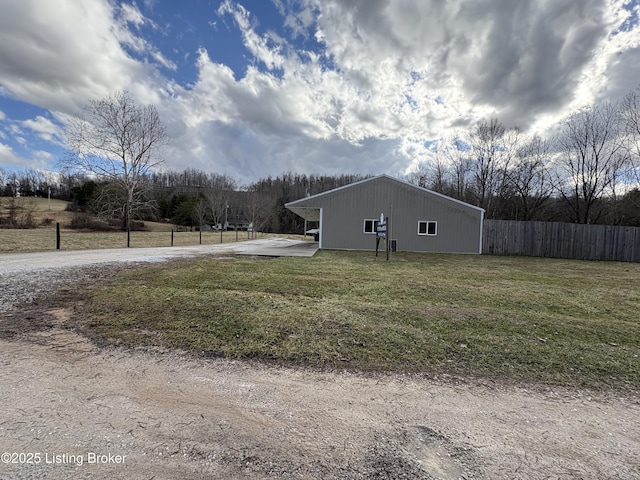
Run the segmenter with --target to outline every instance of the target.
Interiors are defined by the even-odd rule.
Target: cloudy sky
[[[172,0],[0,0],[0,167],[9,171],[27,168],[54,169],[64,150],[64,120],[77,113],[88,101],[124,89],[140,104],[154,103],[167,127],[171,143],[165,154],[166,167],[180,170],[188,167],[230,175],[242,183],[285,172],[334,174],[341,173],[403,174],[428,155],[429,145],[484,118],[497,117],[506,125],[545,132],[573,110],[604,99],[617,99],[640,85],[640,7],[637,0],[187,0],[180,2]]]

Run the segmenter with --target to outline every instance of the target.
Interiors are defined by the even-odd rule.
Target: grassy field
[[[41,197],[17,197],[15,200],[18,207],[21,208],[28,208],[34,211],[45,212],[55,212],[64,211],[69,203],[66,201],[55,199],[49,199]],[[0,207],[5,208],[9,205],[11,198],[9,197],[0,197]]]
[[[0,229],[0,253],[19,253],[44,251],[56,249],[56,233],[55,228],[21,229]],[[127,239],[126,232],[84,232],[66,229],[61,229],[61,250],[78,250],[112,248],[125,248]],[[171,246],[171,232],[169,227],[169,231],[133,231],[130,238],[131,248]],[[236,232],[223,232],[222,243],[220,232],[202,232],[202,245],[236,242]],[[174,246],[198,245],[200,241],[199,232],[174,232],[173,241]],[[247,232],[238,231],[238,241],[247,240]],[[269,235],[259,234],[258,238],[265,238]]]
[[[21,215],[27,212],[32,216],[34,225],[38,228],[0,229],[0,253],[36,252],[56,249],[56,222],[61,223],[61,250],[79,250],[109,248],[125,248],[127,240],[126,232],[87,232],[69,229],[68,227],[73,217],[73,212],[65,211],[69,202],[54,199],[23,197],[15,199]],[[153,222],[144,222],[145,231],[132,231],[130,239],[132,248],[171,246],[171,230],[177,228],[172,224]],[[249,238],[247,232],[224,232],[221,237],[220,232],[203,232],[201,237],[203,245],[233,242],[237,240],[245,240]],[[173,237],[173,246],[199,245],[200,241],[200,232],[176,232]],[[0,212],[6,217],[9,198],[0,196]]]
[[[420,254],[394,254],[388,263],[370,253],[321,251],[312,258],[188,260],[150,266],[121,275],[81,295],[77,327],[102,343],[132,346],[155,345],[214,356],[260,359],[271,362],[322,368],[448,374],[498,379],[510,382],[539,382],[576,387],[636,389],[640,388],[640,265],[515,257]]]
[[[29,224],[34,227],[47,226],[55,225],[56,222],[67,224],[71,221],[71,212],[65,211],[69,202],[60,200],[34,197],[18,197],[13,200],[15,209],[16,220],[21,225]],[[9,206],[12,200],[8,197],[0,197],[0,218],[7,220],[10,214]]]

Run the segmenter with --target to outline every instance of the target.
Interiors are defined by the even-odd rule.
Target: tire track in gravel
[[[81,283],[95,282],[124,268],[136,268],[135,261],[161,261],[167,257],[149,255],[146,260],[103,258],[85,268],[77,264],[28,266],[17,263],[8,268],[0,255],[0,406],[0,451],[41,454],[39,464],[0,463],[0,479],[93,478],[265,479],[269,478],[354,479],[374,478],[441,479],[547,478],[638,479],[640,442],[640,407],[637,395],[608,392],[594,393],[553,388],[508,386],[476,380],[395,375],[364,375],[346,372],[324,372],[268,366],[252,362],[203,359],[169,351],[101,349],[67,327],[74,310],[57,306],[40,298],[42,291],[54,295]],[[90,463],[90,454],[97,453],[111,462]]]

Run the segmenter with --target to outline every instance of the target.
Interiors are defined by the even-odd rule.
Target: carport
[[[306,206],[297,207],[292,204],[297,202],[292,202],[285,205],[288,209],[303,218],[309,222],[318,222],[319,227],[318,230],[318,248],[322,248],[322,208],[316,207],[304,207]]]

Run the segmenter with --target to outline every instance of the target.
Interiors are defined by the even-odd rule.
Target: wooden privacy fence
[[[556,222],[485,220],[483,232],[483,254],[518,254],[531,256],[594,260],[640,262],[640,228],[636,227],[601,225],[590,225]]]

